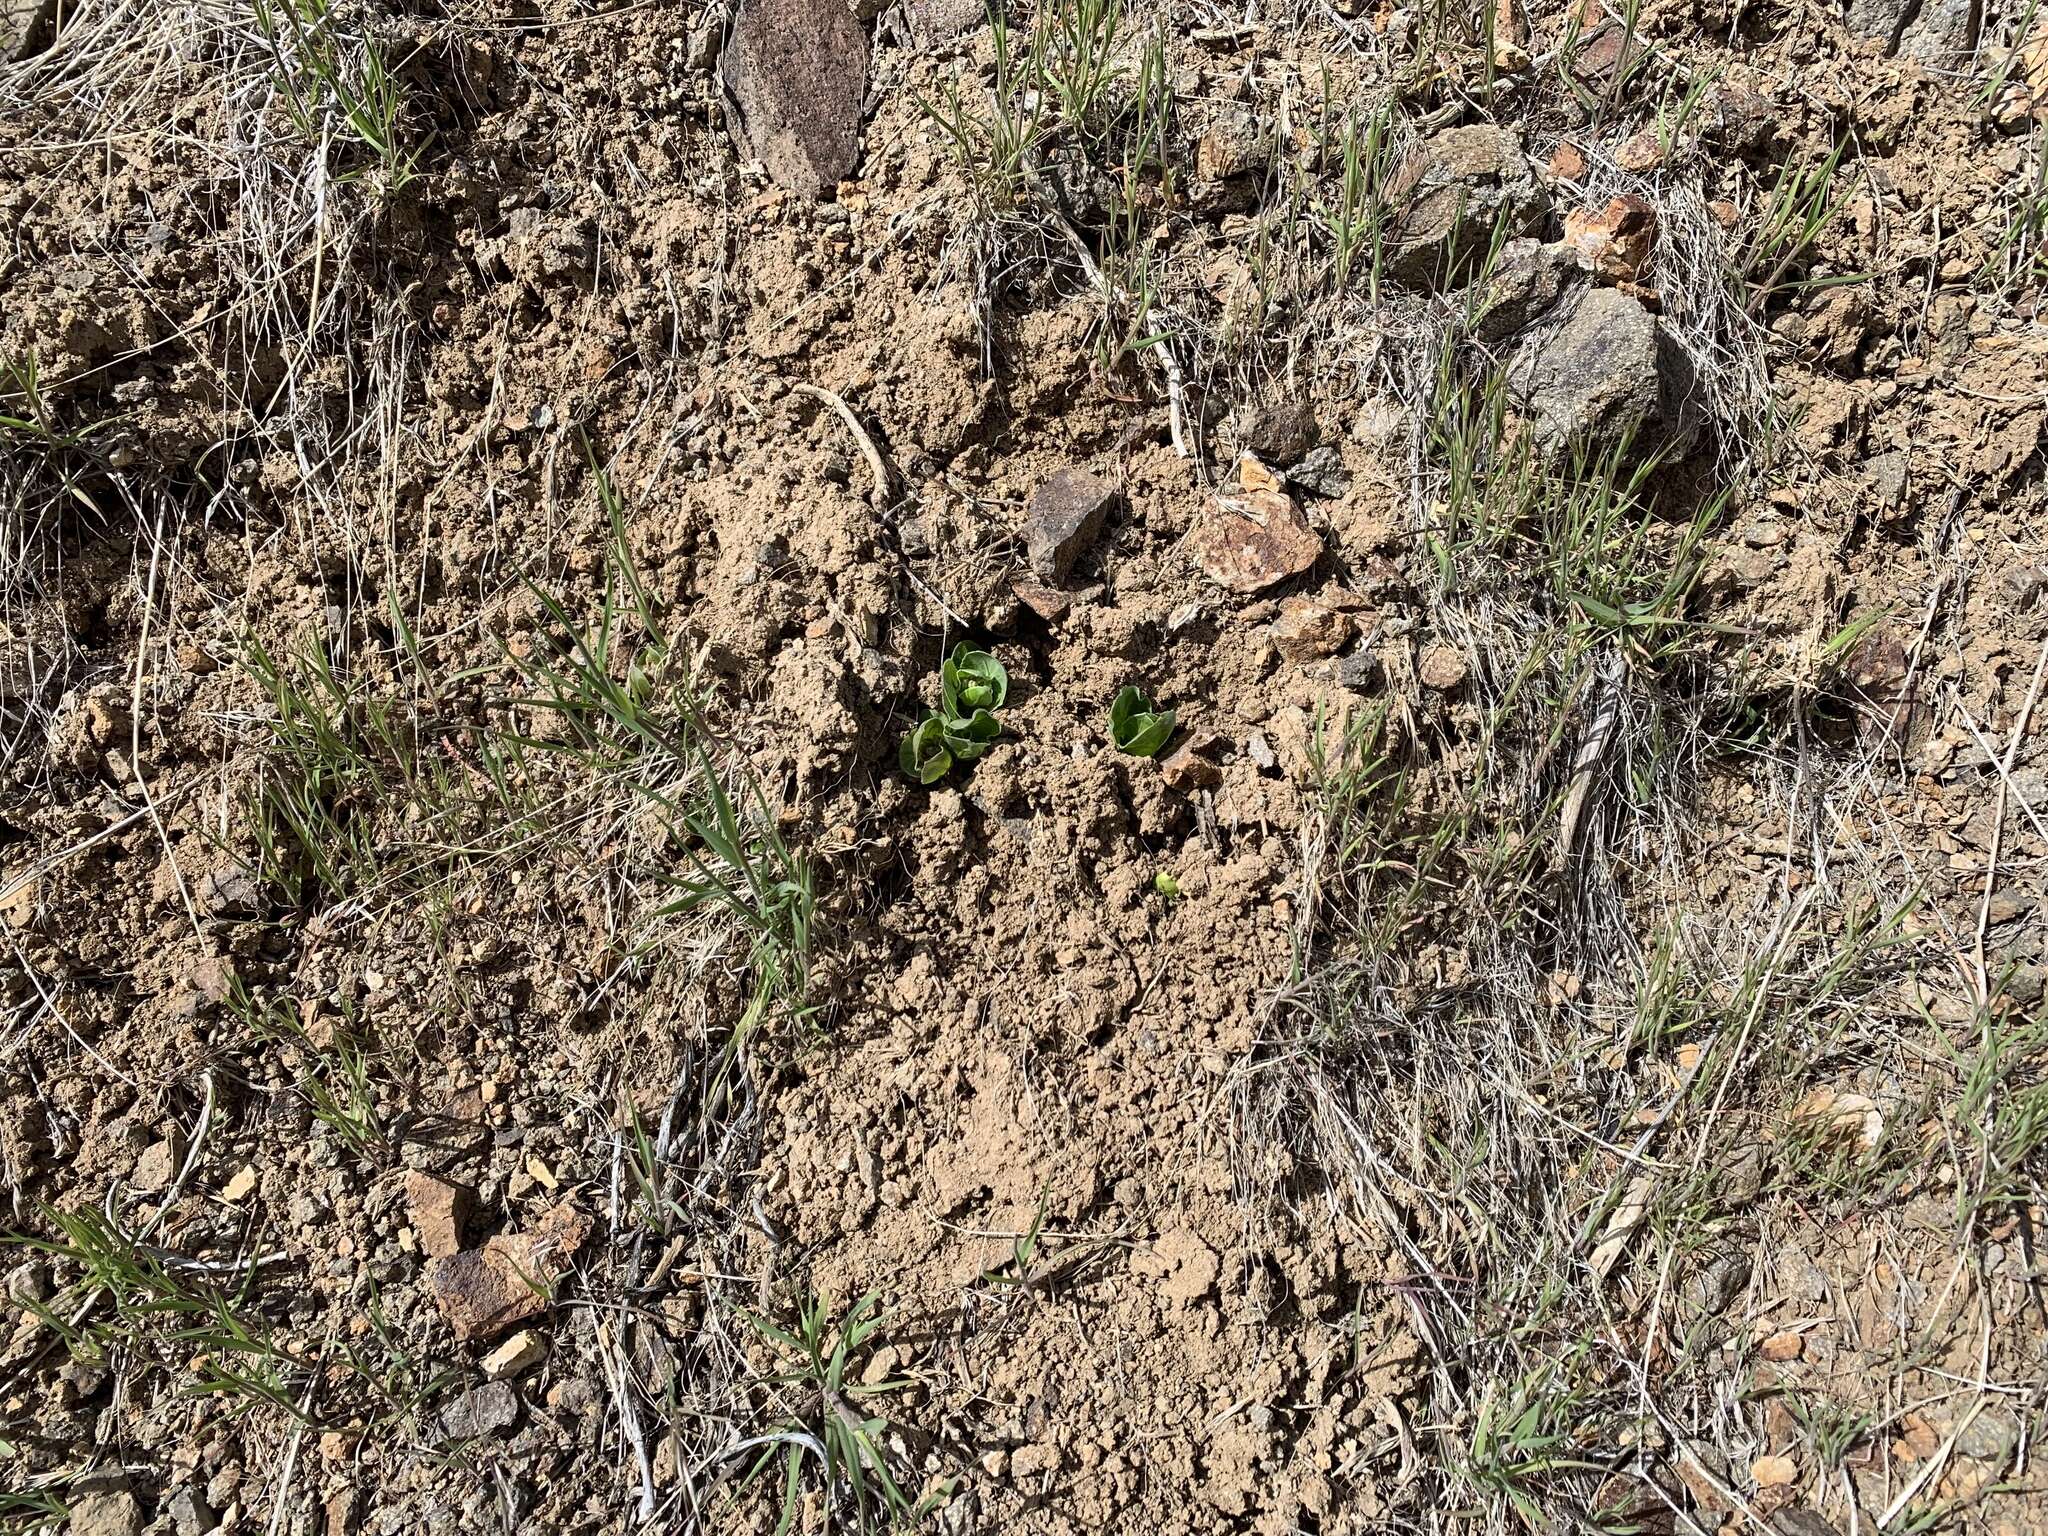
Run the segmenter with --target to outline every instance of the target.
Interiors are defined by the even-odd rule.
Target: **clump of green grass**
[[[319,1358],[308,1358],[281,1345],[275,1321],[280,1293],[261,1278],[282,1254],[196,1259],[162,1244],[150,1223],[132,1232],[108,1211],[37,1206],[41,1231],[8,1233],[0,1244],[41,1255],[56,1268],[60,1287],[47,1301],[23,1303],[72,1359],[131,1375],[142,1367],[162,1373],[187,1398],[220,1405],[231,1416],[265,1415],[310,1429],[337,1422],[391,1427],[413,1420],[456,1376],[452,1370],[431,1368],[400,1341],[373,1295],[367,1305],[368,1335],[335,1340]]]
[[[1825,155],[1788,158],[1782,165],[1761,211],[1735,255],[1735,271],[1746,292],[1745,307],[1751,315],[1761,315],[1783,294],[1865,281],[1867,274],[1851,272],[1814,277],[1807,270],[1821,240],[1849,207],[1860,187],[1860,170],[1843,168],[1849,140],[1844,136]]]
[[[1968,1235],[2042,1196],[2042,1155],[2048,1151],[2048,1019],[2010,1007],[2002,997],[1977,1012],[1974,1042],[1944,1041],[1961,1084],[1951,1117],[1964,1150],[1955,1191],[1958,1229]]]
[[[707,757],[703,779],[710,808],[684,813],[680,824],[692,841],[685,851],[696,875],[672,882],[680,894],[659,910],[658,916],[716,907],[734,918],[748,937],[752,991],[740,1032],[748,1032],[779,1006],[793,1019],[807,1017],[812,933],[817,916],[810,863],[784,840],[757,786],[753,787],[756,816],[745,824]]]
[[[1125,0],[1052,0],[1036,9],[1029,31],[1018,35],[1001,0],[990,0],[987,11],[993,62],[986,92],[975,92],[955,74],[937,100],[920,101],[924,112],[946,135],[983,219],[1030,211],[1043,195],[1044,155],[1056,139],[1064,138],[1093,161],[1103,154],[1117,125],[1116,99],[1127,68],[1116,54],[1125,16]],[[1141,144],[1160,130],[1148,94],[1141,96],[1135,133]]]
[[[28,1536],[38,1532],[58,1530],[68,1523],[70,1512],[68,1507],[52,1490],[12,1489],[0,1492],[0,1523],[5,1523],[7,1529]]]
[[[57,559],[63,543],[53,533],[63,515],[82,513],[94,523],[107,516],[106,494],[110,460],[102,439],[120,418],[112,415],[70,424],[43,378],[38,357],[33,351],[0,359],[0,511],[9,525],[6,546],[0,553],[0,599],[34,586],[36,574]]]
[[[294,909],[316,900],[367,902],[434,886],[463,865],[516,841],[529,825],[522,743],[516,736],[485,736],[470,755],[461,749],[465,725],[425,714],[418,700],[337,667],[326,639],[309,634],[276,651],[252,635],[245,641],[244,666],[266,695],[271,709],[260,723],[267,739],[253,787],[245,794],[243,824],[254,846],[256,873]]]
[[[51,1258],[75,1273],[49,1301],[26,1303],[75,1359],[103,1365],[124,1354],[139,1353],[185,1379],[188,1394],[266,1406],[298,1418],[302,1366],[277,1346],[273,1331],[253,1307],[259,1263],[202,1264],[128,1234],[111,1217],[92,1209],[69,1211],[43,1205],[38,1212],[53,1236],[15,1235],[8,1241]]]
[[[1323,142],[1326,158],[1333,158],[1338,168],[1335,187],[1326,195],[1312,194],[1314,213],[1329,252],[1330,280],[1340,292],[1362,280],[1370,301],[1379,302],[1388,235],[1395,212],[1388,188],[1399,166],[1397,105],[1391,94],[1369,109],[1346,111],[1333,136],[1328,124],[1329,105],[1326,93]]]
[[[750,1312],[741,1314],[763,1344],[781,1352],[782,1362],[757,1380],[783,1415],[732,1448],[733,1456],[754,1453],[740,1484],[744,1488],[763,1478],[779,1462],[781,1466],[779,1536],[792,1530],[800,1511],[811,1468],[834,1519],[850,1519],[852,1530],[900,1529],[924,1519],[945,1502],[951,1483],[912,1499],[891,1467],[890,1419],[872,1407],[912,1385],[906,1377],[862,1381],[862,1365],[883,1345],[889,1321],[876,1292],[869,1292],[836,1317],[830,1298],[808,1293],[798,1301],[795,1322],[787,1328]]]
[[[1162,293],[1155,229],[1175,196],[1175,104],[1165,34],[1156,28],[1133,47],[1127,41],[1127,0],[1049,0],[1035,11],[1029,31],[1020,34],[994,0],[989,6],[992,68],[986,89],[974,89],[957,76],[922,108],[945,136],[970,194],[971,217],[964,228],[982,308],[985,353],[992,364],[990,321],[996,288],[1022,281],[1028,273],[1080,268],[1102,309],[1090,341],[1100,367],[1109,374],[1144,356],[1156,360],[1176,400],[1176,443],[1185,443],[1180,417],[1181,369],[1172,352],[1177,325]]]
[[[228,1008],[241,1022],[251,1042],[262,1047],[288,1046],[297,1053],[303,1070],[297,1087],[312,1115],[356,1156],[388,1159],[397,1144],[391,1117],[383,1108],[376,1057],[371,1044],[358,1030],[353,1008],[344,998],[340,1003],[343,1019],[325,1046],[315,1044],[289,997],[257,995],[238,976],[229,985]]]
[[[31,351],[16,357],[0,358],[0,441],[47,451],[80,449],[119,418],[106,417],[78,426],[61,426],[56,410],[43,385],[38,357]],[[87,507],[97,511],[88,500]]]
[[[375,663],[343,669],[326,640],[308,639],[281,653],[250,639],[246,666],[268,698],[253,786],[244,796],[243,830],[265,888],[297,913],[319,908],[379,919],[406,898],[409,911],[432,916],[492,872],[588,837],[592,825],[615,824],[646,881],[666,894],[629,914],[634,945],[648,944],[661,920],[686,914],[723,915],[745,936],[749,1029],[775,1010],[804,1015],[817,906],[809,859],[786,839],[758,781],[731,790],[682,645],[670,636],[625,544],[622,509],[608,476],[592,466],[615,536],[603,587],[587,621],[565,596],[531,588],[542,621],[530,644],[504,649],[502,668],[444,673],[394,604],[387,618],[396,646]]]
[[[373,36],[347,36],[331,0],[252,0],[257,28],[277,59],[276,85],[286,113],[297,131],[310,143],[321,147],[335,141],[355,146],[363,163],[342,173],[350,180],[374,170],[379,190],[388,196],[402,191],[416,177],[421,146],[406,146],[404,123],[405,93],[396,69]]]

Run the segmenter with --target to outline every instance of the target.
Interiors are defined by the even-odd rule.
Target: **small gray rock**
[[[1974,49],[1977,35],[1978,13],[1973,0],[1925,0],[1905,26],[1898,42],[1897,55],[1932,69],[1948,69],[1961,65]]]
[[[1286,472],[1287,482],[1311,495],[1332,499],[1342,497],[1350,488],[1351,476],[1344,463],[1342,452],[1336,444],[1325,444],[1311,450]]]
[[[195,1487],[186,1485],[172,1494],[166,1506],[178,1536],[207,1536],[219,1527],[218,1518],[202,1493]]]
[[[40,1303],[48,1300],[52,1292],[52,1284],[48,1266],[35,1260],[27,1260],[14,1267],[8,1276],[6,1292],[9,1299],[18,1303]]]
[[[0,61],[19,62],[53,45],[63,11],[58,0],[8,0],[0,6]]]
[[[1862,464],[1862,475],[1871,488],[1879,507],[1887,511],[1895,509],[1903,504],[1908,481],[1908,462],[1905,452],[1892,450],[1870,455]]]
[[[930,46],[950,41],[977,27],[985,19],[987,12],[980,0],[907,0],[906,11],[912,34],[921,45]]]
[[[1780,114],[1768,98],[1753,90],[1725,84],[1710,91],[1700,119],[1701,132],[1705,141],[1735,155],[1764,154],[1771,150],[1780,133]]]
[[[1366,647],[1362,646],[1337,661],[1337,680],[1342,687],[1362,692],[1377,689],[1383,680],[1384,668],[1376,652]]]
[[[1444,130],[1426,141],[1397,170],[1388,189],[1400,211],[1388,257],[1388,271],[1406,282],[1451,280],[1482,257],[1498,223],[1505,222],[1510,237],[1534,233],[1550,209],[1549,199],[1516,135],[1491,125],[1473,124]]]
[[[221,869],[207,872],[198,881],[199,903],[210,915],[218,917],[245,917],[254,915],[261,906],[261,891],[251,871],[245,865],[231,864]]]
[[[695,23],[687,33],[686,54],[686,66],[694,73],[708,73],[716,63],[723,43],[724,30],[721,19],[708,18]]]
[[[1731,1250],[1712,1256],[1703,1267],[1686,1275],[1681,1286],[1681,1296],[1694,1315],[1702,1319],[1721,1316],[1731,1308],[1750,1282],[1752,1267],[1747,1254],[1739,1250]]]
[[[1084,470],[1065,467],[1044,480],[1033,495],[1025,531],[1028,562],[1034,576],[1053,587],[1065,582],[1077,560],[1096,543],[1117,492],[1110,482]]]
[[[1798,1507],[1779,1511],[1772,1519],[1770,1528],[1780,1536],[1841,1536],[1840,1528],[1825,1517],[1810,1508]]]
[[[1904,23],[1910,0],[1850,0],[1846,15],[1848,30],[1859,39],[1881,43],[1888,54],[1896,48]]]
[[[1475,312],[1474,335],[1483,342],[1501,341],[1526,327],[1555,305],[1582,272],[1568,244],[1545,242],[1525,237],[1505,243],[1485,284],[1473,296]]]
[[[2017,1418],[2008,1408],[1987,1404],[1956,1436],[1956,1453],[1964,1458],[1983,1463],[2002,1463],[2010,1456],[2018,1441],[2020,1426]],[[1955,1431],[1946,1423],[1939,1423],[1937,1427],[1944,1436]]]
[[[763,163],[773,181],[803,196],[817,197],[851,175],[858,161],[861,121],[869,74],[869,41],[850,7],[841,0],[741,0],[721,62],[721,78],[751,156]]]
[[[1271,466],[1292,465],[1317,445],[1320,433],[1314,412],[1306,402],[1291,398],[1266,398],[1253,402],[1238,412],[1236,424],[1243,447]]]
[[[182,1154],[180,1140],[175,1135],[153,1143],[142,1152],[133,1166],[130,1177],[137,1190],[146,1193],[158,1193],[168,1188],[176,1174]]]
[[[518,1418],[519,1402],[516,1390],[509,1382],[495,1382],[474,1389],[453,1400],[443,1408],[441,1425],[448,1438],[456,1440],[476,1439],[508,1429]]]

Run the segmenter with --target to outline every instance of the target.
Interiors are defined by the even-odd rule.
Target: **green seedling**
[[[898,753],[902,772],[929,786],[945,776],[956,762],[970,762],[982,756],[1001,734],[1001,725],[995,713],[1007,699],[1007,674],[1001,663],[988,652],[972,649],[962,641],[941,665],[941,708],[928,714],[905,738]]]
[[[1023,1291],[1030,1287],[1039,1255],[1049,1190],[1042,1188],[1030,1227],[1014,1239],[1012,1257],[1008,1262],[983,1272],[981,1278],[984,1283]]]
[[[988,652],[972,649],[963,641],[956,646],[950,658],[943,662],[941,669],[943,713],[951,721],[1002,708],[1007,696],[1007,674],[1000,662]]]
[[[1000,734],[1000,723],[992,712],[983,708],[966,717],[938,718],[944,742],[951,756],[958,761],[971,761],[984,754]]]
[[[1163,870],[1155,873],[1153,884],[1156,893],[1169,902],[1180,897],[1181,887],[1176,877],[1169,872]]]
[[[935,783],[949,772],[953,764],[953,756],[946,744],[943,723],[936,714],[930,714],[903,739],[899,754],[899,762],[903,772],[926,786]]]
[[[253,19],[280,66],[274,80],[289,120],[308,141],[323,146],[333,141],[352,143],[365,154],[366,164],[343,174],[342,179],[352,179],[373,163],[379,169],[384,192],[400,192],[417,175],[421,147],[408,149],[402,142],[405,93],[397,65],[387,60],[374,37],[345,35],[331,0],[254,0]]]
[[[1138,688],[1126,686],[1117,694],[1110,708],[1109,720],[1111,737],[1118,750],[1133,756],[1153,757],[1164,747],[1173,734],[1177,717],[1174,710],[1155,711]]]
[[[757,1452],[742,1479],[743,1487],[755,1482],[781,1461],[781,1515],[774,1532],[781,1536],[793,1529],[804,1507],[806,1459],[817,1462],[818,1488],[827,1504],[831,1528],[857,1530],[901,1529],[923,1520],[950,1495],[950,1481],[916,1500],[898,1483],[888,1448],[891,1420],[866,1405],[904,1391],[912,1382],[900,1377],[873,1379],[860,1367],[876,1350],[890,1317],[879,1307],[879,1293],[870,1291],[837,1317],[829,1297],[807,1294],[799,1300],[795,1325],[787,1328],[741,1309],[738,1313],[762,1341],[784,1357],[780,1367],[758,1379],[783,1412],[773,1422],[732,1449]]]

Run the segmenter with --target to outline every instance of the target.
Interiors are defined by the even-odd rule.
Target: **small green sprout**
[[[937,714],[930,714],[904,738],[899,755],[899,763],[904,773],[925,785],[934,784],[951,770],[954,758],[945,741],[943,722]]]
[[[1001,734],[1001,725],[995,713],[1007,699],[1007,672],[991,653],[972,649],[963,641],[941,665],[942,700],[940,709],[931,712],[907,735],[899,751],[901,770],[927,786],[943,778],[956,762],[970,762],[982,756]]]
[[[1153,884],[1155,891],[1169,902],[1179,897],[1181,893],[1181,887],[1176,877],[1168,871],[1162,870],[1155,874]]]
[[[988,652],[972,649],[963,641],[956,646],[950,658],[943,662],[941,669],[943,712],[949,720],[959,720],[1001,708],[1007,698],[1007,674],[1000,662]]]
[[[1000,734],[1001,728],[996,716],[987,709],[977,709],[971,716],[950,718],[931,717],[940,727],[944,743],[953,758],[959,761],[971,761],[984,754]]]
[[[1109,712],[1110,733],[1115,746],[1126,754],[1143,757],[1155,756],[1173,735],[1177,716],[1174,710],[1155,711],[1138,688],[1126,686],[1116,695]]]

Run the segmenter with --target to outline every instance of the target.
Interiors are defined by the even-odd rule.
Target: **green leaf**
[[[977,713],[1001,708],[1007,698],[1007,674],[1000,662],[987,652],[972,649],[962,641],[941,666],[943,714],[953,720],[971,717]]]
[[[944,724],[936,714],[928,716],[905,737],[899,752],[899,762],[902,772],[928,786],[944,777],[953,765],[954,756],[947,744]]]
[[[972,761],[987,751],[1000,735],[1001,727],[996,717],[988,709],[980,709],[965,718],[950,718],[939,721],[943,742],[953,758],[960,761]]]
[[[1148,757],[1155,755],[1170,741],[1178,715],[1174,710],[1154,711],[1142,693],[1135,687],[1125,687],[1115,696],[1109,712],[1110,734],[1117,749],[1130,755]]]

